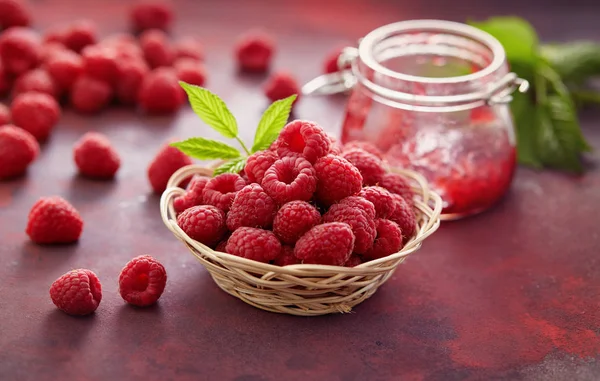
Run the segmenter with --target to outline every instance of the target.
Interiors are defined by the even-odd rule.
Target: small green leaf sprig
[[[224,173],[238,173],[244,168],[248,156],[256,152],[269,148],[276,139],[288,120],[296,95],[273,102],[263,114],[255,133],[254,142],[249,150],[239,136],[237,121],[222,99],[207,89],[184,82],[180,82],[181,87],[186,91],[192,110],[209,126],[226,138],[235,140],[243,150],[243,154],[239,149],[220,141],[199,137],[195,137],[170,144],[187,155],[200,160],[226,160],[226,162],[215,169],[213,175],[215,176]]]

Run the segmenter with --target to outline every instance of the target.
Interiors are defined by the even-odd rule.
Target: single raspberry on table
[[[377,235],[372,248],[362,255],[368,260],[372,260],[382,258],[398,252],[403,248],[403,239],[401,230],[396,222],[384,219],[376,219],[377,231]]]
[[[266,263],[273,260],[279,256],[281,252],[282,246],[278,239],[271,231],[249,227],[241,227],[232,233],[227,242],[226,249],[227,253],[255,261]]]
[[[376,235],[376,226],[374,220],[370,218],[364,211],[347,204],[340,203],[332,205],[328,211],[323,216],[323,222],[327,223],[334,222],[341,222],[350,225],[356,239],[354,247],[354,251],[358,254],[362,254],[368,251],[373,245]]]
[[[173,43],[173,48],[175,55],[175,60],[184,58],[199,61],[204,61],[204,50],[202,46],[199,41],[195,38],[191,37],[185,37],[178,40]]]
[[[204,188],[203,193],[203,199],[204,203],[214,206],[226,212],[228,212],[237,193],[247,185],[246,181],[238,174],[228,173],[224,173],[210,179]]]
[[[189,208],[193,206],[202,205],[203,203],[203,192],[204,188],[210,179],[204,176],[195,175],[190,182],[184,195],[175,198],[173,204],[176,212],[180,213]]]
[[[36,159],[39,154],[39,145],[35,137],[25,130],[12,125],[4,125],[0,127],[0,179],[10,178],[18,176],[24,173],[32,162]]]
[[[191,158],[176,148],[169,145],[172,141],[169,141],[159,148],[159,150],[149,166],[147,172],[149,181],[155,193],[160,194],[164,191],[171,176],[179,169],[193,163]]]
[[[69,91],[78,77],[82,74],[84,69],[83,65],[83,61],[80,55],[68,50],[63,50],[53,55],[46,61],[45,66],[46,69],[60,90]]]
[[[318,210],[312,205],[305,201],[291,201],[282,206],[277,213],[273,222],[273,231],[278,238],[284,243],[292,245],[305,233],[314,226],[320,223],[321,216]]]
[[[10,123],[11,119],[10,109],[5,105],[1,103],[0,104],[0,126],[2,126]]]
[[[347,197],[357,194],[362,188],[363,179],[359,170],[344,158],[332,154],[319,158],[314,165],[315,172],[318,180],[316,194],[316,198],[325,205],[330,205]]]
[[[330,139],[321,127],[315,123],[302,120],[296,120],[287,124],[282,130],[275,143],[277,148],[277,152],[280,157],[301,155],[312,164],[319,158],[328,154],[331,147]]]
[[[82,51],[87,46],[95,44],[97,40],[97,27],[91,20],[79,20],[68,25],[65,29],[62,43],[70,49],[78,53]]]
[[[368,200],[363,197],[357,196],[349,196],[338,203],[344,205],[345,205],[361,211],[370,219],[376,219],[376,210],[374,204]]]
[[[278,158],[277,154],[274,152],[266,150],[268,151],[259,151],[249,156],[244,169],[249,181],[253,183],[261,184],[265,173]]]
[[[352,253],[355,242],[355,236],[352,229],[348,224],[339,222],[330,222],[315,226],[307,232],[297,241],[294,251],[295,256],[305,264],[316,264],[342,266],[346,263]]]
[[[232,204],[227,216],[227,226],[230,231],[234,231],[241,227],[271,228],[274,217],[277,210],[277,206],[275,202],[263,189],[259,184],[254,183],[244,186],[235,196]]]
[[[299,101],[301,94],[300,87],[296,78],[290,73],[285,71],[281,71],[271,75],[267,81],[264,88],[265,94],[269,100],[273,102],[282,99],[289,97],[293,95],[298,95],[293,104],[295,104]]]
[[[15,80],[12,92],[12,96],[15,97],[20,94],[33,91],[47,94],[55,98],[59,99],[59,88],[47,70],[40,68],[36,68],[21,75]]]
[[[356,254],[352,254],[349,258],[344,265],[346,267],[355,267],[359,265],[363,262],[360,256]]]
[[[70,243],[77,241],[81,234],[83,227],[83,221],[77,210],[67,201],[61,197],[57,196],[40,198],[33,206],[29,213],[26,232],[32,241],[39,244]]]
[[[213,247],[223,238],[227,231],[226,226],[226,220],[225,213],[218,208],[211,205],[199,205],[187,209],[180,214],[177,218],[178,225],[189,237],[210,247]]]
[[[395,208],[393,213],[389,218],[389,220],[396,222],[401,230],[403,238],[403,242],[405,243],[411,238],[415,235],[417,228],[417,223],[415,214],[413,209],[411,205],[405,201],[405,200],[402,196],[395,194],[391,194],[394,198],[395,202]]]
[[[31,29],[23,27],[11,27],[0,34],[0,59],[3,63],[6,72],[15,75],[19,75],[37,66],[40,60],[41,47],[41,43],[39,35]]]
[[[43,141],[47,139],[60,117],[61,113],[60,106],[54,98],[47,94],[35,92],[28,92],[19,95],[14,99],[11,105],[11,113],[14,124],[28,131],[39,141]]]
[[[387,218],[393,214],[395,207],[395,201],[391,193],[387,190],[379,186],[369,186],[364,188],[360,191],[359,195],[374,204],[377,218]]]
[[[307,201],[311,199],[316,189],[317,180],[314,168],[307,160],[302,157],[298,156],[293,157],[289,156],[278,160],[266,171],[261,184],[263,188],[277,203],[281,205],[294,200],[300,200]]]
[[[269,68],[275,49],[275,43],[272,37],[263,31],[250,31],[240,37],[236,43],[235,48],[235,54],[239,68],[244,71],[257,72],[266,72]]]
[[[118,60],[117,51],[113,47],[101,45],[91,45],[84,48],[81,54],[83,62],[84,72],[86,75],[102,81],[112,85],[116,83],[118,79]]]
[[[134,31],[144,31],[150,29],[156,29],[165,30],[169,29],[174,17],[172,8],[168,2],[157,0],[145,0],[137,3],[130,9],[129,16],[131,26]]]
[[[106,136],[100,133],[94,132],[86,132],[74,146],[74,160],[79,170],[79,173],[90,178],[106,179],[113,178],[120,166],[120,157]]]
[[[172,113],[177,111],[185,101],[185,99],[181,90],[175,70],[171,68],[158,68],[147,74],[142,83],[138,97],[139,104],[147,113],[157,114]]]
[[[106,82],[89,76],[84,74],[76,79],[72,86],[70,96],[70,101],[74,109],[82,113],[92,114],[100,111],[106,107],[112,99],[113,91],[110,84]]]
[[[167,275],[164,266],[154,258],[148,255],[143,255],[134,258],[125,265],[119,276],[119,291],[122,298],[128,303],[135,306],[142,307],[149,306],[155,303],[161,296],[165,288],[167,280]]]
[[[343,152],[349,151],[355,149],[361,149],[375,156],[380,159],[383,159],[383,153],[381,150],[371,143],[366,141],[352,141],[347,143],[343,147]]]
[[[53,282],[49,291],[52,302],[61,310],[70,315],[85,315],[93,313],[98,307],[102,299],[102,286],[96,274],[87,269],[74,269],[63,275]]]
[[[154,29],[152,30],[147,30],[140,35],[140,44],[145,58],[151,68],[154,68],[172,65],[175,58],[175,53],[168,36],[161,30]]]
[[[397,194],[401,196],[412,206],[414,203],[414,194],[408,181],[405,177],[399,174],[395,173],[386,173],[379,182],[379,186],[383,187],[392,193]]]
[[[280,255],[274,259],[273,264],[277,266],[285,266],[299,264],[302,262],[294,255],[294,248],[290,246],[284,245],[283,244]]]
[[[24,27],[29,25],[31,22],[31,11],[25,0],[0,0],[0,29],[5,29],[18,26]]]
[[[382,178],[386,173],[386,171],[381,160],[374,155],[367,152],[361,149],[353,149],[343,153],[342,156],[343,157],[354,165],[360,172],[363,178],[363,185],[377,185]]]

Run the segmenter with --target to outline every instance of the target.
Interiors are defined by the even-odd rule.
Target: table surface
[[[160,144],[170,137],[215,136],[188,108],[173,117],[147,117],[125,109],[113,109],[95,117],[81,116],[67,110],[55,132],[26,177],[0,184],[0,380],[253,380],[472,380],[597,380],[600,376],[600,273],[598,219],[600,212],[600,171],[594,164],[598,155],[589,156],[589,171],[582,177],[519,168],[510,193],[496,208],[476,217],[442,225],[417,254],[407,260],[384,287],[350,314],[308,318],[266,313],[221,292],[204,269],[161,223],[157,196],[151,194],[144,171]],[[472,3],[466,0],[417,2],[401,1],[200,1],[176,1],[179,21],[174,28],[174,35],[194,34],[203,39],[207,52],[210,77],[208,86],[228,101],[248,139],[267,104],[260,90],[265,77],[237,75],[232,58],[232,44],[239,32],[265,24],[277,36],[279,50],[273,66],[293,71],[304,82],[319,74],[322,58],[334,46],[352,42],[379,25],[403,19],[430,18],[461,20],[515,12],[530,19],[545,40],[600,37],[599,6],[582,0],[551,2],[510,0]],[[57,194],[67,198],[79,209],[86,224],[79,244],[44,248],[29,242],[24,232],[28,210],[38,197]],[[156,306],[140,310],[126,305],[117,293],[117,276],[128,259],[141,254],[152,254],[166,266],[170,278],[164,295]],[[95,315],[76,319],[55,309],[47,291],[54,279],[72,268],[89,268],[98,274],[105,290],[102,302]],[[110,136],[123,157],[123,165],[114,182],[95,182],[76,176],[70,148],[83,132],[96,129]],[[40,28],[82,16],[98,21],[103,34],[126,30],[126,1],[103,1],[51,0],[35,2]],[[303,99],[295,116],[314,120],[337,133],[343,111],[344,97]],[[585,131],[593,146],[600,149],[600,111],[587,111],[581,115]]]

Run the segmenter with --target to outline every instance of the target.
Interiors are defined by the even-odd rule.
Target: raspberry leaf
[[[172,143],[171,146],[176,147],[185,154],[194,158],[201,160],[228,159],[233,159],[241,156],[240,152],[235,148],[228,145],[222,142],[203,138],[201,137],[195,137],[179,142]]]
[[[215,169],[212,176],[216,176],[225,173],[238,173],[244,169],[246,163],[247,157],[239,157],[223,164]]]
[[[287,122],[290,114],[293,103],[297,97],[297,95],[289,96],[291,97],[276,101],[270,105],[263,115],[256,130],[254,142],[252,148],[252,153],[268,148],[278,136],[280,132]]]

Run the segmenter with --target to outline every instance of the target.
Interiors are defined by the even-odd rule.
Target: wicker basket
[[[352,308],[373,295],[379,286],[389,279],[400,263],[420,248],[423,241],[439,228],[442,205],[441,198],[430,190],[422,176],[410,171],[394,170],[410,178],[416,195],[415,204],[417,210],[418,228],[416,236],[408,242],[400,252],[380,259],[361,264],[353,268],[333,266],[301,264],[282,267],[261,263],[221,252],[217,252],[187,236],[177,225],[173,202],[174,198],[184,193],[184,189],[175,186],[194,174],[212,176],[212,170],[201,166],[192,165],[180,169],[171,177],[166,190],[161,197],[160,208],[163,222],[174,235],[185,244],[195,257],[204,265],[220,288],[247,303],[264,310],[295,315],[308,316],[350,312]]]

